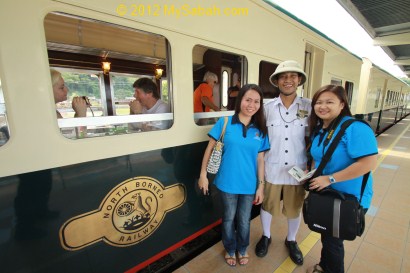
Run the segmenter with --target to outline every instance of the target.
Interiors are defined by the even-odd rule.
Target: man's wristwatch
[[[332,176],[334,175],[329,175],[329,180],[331,184],[336,183],[336,179]]]

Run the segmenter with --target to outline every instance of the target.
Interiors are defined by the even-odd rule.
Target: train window
[[[67,14],[52,12],[45,17],[44,23],[50,67],[54,90],[55,84],[53,76],[54,71],[57,75],[56,80],[61,78],[60,87],[60,97],[53,91],[57,109],[57,121],[63,135],[68,138],[75,139],[87,137],[106,136],[156,130],[164,130],[170,128],[173,120],[172,105],[172,96],[169,77],[170,47],[166,38],[161,35]]]
[[[390,105],[391,103],[391,91],[389,90],[388,89],[387,94],[385,102],[386,105]]]
[[[228,103],[228,95],[227,93],[229,85],[229,74],[227,70],[224,70],[222,73],[222,107],[226,108]]]
[[[347,93],[347,95],[346,93],[347,97],[348,101],[350,107],[352,103],[353,94],[353,90],[354,86],[353,82],[347,81],[345,83],[345,89]]]
[[[272,85],[269,80],[270,77],[276,69],[277,65],[273,63],[265,61],[261,61],[259,64],[259,85],[262,89],[264,93],[264,99],[268,99],[278,97],[280,92],[278,88]]]
[[[130,110],[129,103],[135,99],[134,94],[134,90],[131,88],[135,81],[140,78],[140,76],[130,75],[124,75],[113,73],[111,75],[111,80],[115,106],[115,111],[116,115],[130,115]]]
[[[224,51],[221,51],[203,46],[198,45],[193,48],[193,95],[194,119],[197,125],[203,125],[214,124],[219,117],[233,114],[233,112],[227,112],[223,110],[229,103],[223,98],[227,97],[227,90],[233,74],[243,75],[247,68],[247,61],[245,56],[240,55]]]
[[[8,140],[10,136],[9,131],[8,125],[7,118],[6,108],[4,99],[2,87],[1,80],[0,78],[0,146],[4,145]]]
[[[333,78],[332,76],[331,81],[331,83],[329,84],[334,85],[342,86],[342,80],[337,78]]]
[[[378,86],[376,94],[376,98],[374,108],[378,108],[379,107],[379,103],[381,95],[381,88],[379,87]]]

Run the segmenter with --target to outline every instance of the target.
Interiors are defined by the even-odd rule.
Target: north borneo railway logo
[[[68,250],[77,250],[100,241],[103,241],[111,245],[119,247],[124,247],[138,243],[150,236],[161,224],[167,212],[171,211],[183,205],[186,199],[186,192],[184,184],[176,184],[165,187],[158,181],[150,177],[135,177],[122,182],[108,193],[97,210],[71,218],[60,228],[60,240],[63,247]]]

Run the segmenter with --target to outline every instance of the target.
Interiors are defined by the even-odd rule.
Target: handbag
[[[206,169],[208,173],[215,174],[218,172],[221,162],[222,158],[223,146],[223,140],[227,123],[228,119],[228,117],[224,117],[224,124],[223,129],[219,138],[214,146],[207,164],[207,168]]]
[[[308,226],[310,230],[344,240],[353,240],[357,237],[363,234],[365,227],[365,213],[363,208],[360,204],[367,182],[370,172],[368,172],[363,177],[361,189],[360,201],[354,195],[338,191],[329,187],[319,191],[310,191],[303,204],[303,215],[304,221]],[[330,158],[346,129],[351,124],[355,121],[365,122],[361,120],[349,119],[342,124],[339,132],[335,137],[315,173],[313,177],[319,176]]]

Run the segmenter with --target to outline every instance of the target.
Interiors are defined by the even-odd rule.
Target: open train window
[[[278,88],[270,83],[269,79],[270,77],[276,69],[277,65],[273,63],[265,61],[261,61],[259,64],[259,85],[262,89],[264,94],[264,99],[269,99],[273,98],[278,97],[280,92]]]
[[[57,121],[63,135],[68,138],[75,139],[87,137],[105,136],[167,129],[171,127],[173,122],[171,85],[170,80],[170,47],[166,38],[161,35],[67,14],[52,12],[45,17],[44,22],[54,99],[56,103],[56,112]],[[61,97],[56,97],[54,72],[60,76]]]
[[[197,125],[203,125],[214,124],[219,117],[233,114],[233,112],[226,112],[226,110],[233,110],[230,106],[229,100],[234,104],[235,97],[230,97],[228,93],[228,84],[233,83],[233,79],[234,75],[239,75],[243,79],[242,84],[246,84],[244,76],[247,70],[247,61],[245,56],[240,55],[229,52],[214,49],[199,45],[196,45],[193,49],[193,94],[194,120]]]
[[[4,145],[8,140],[10,136],[9,131],[7,119],[6,108],[3,93],[1,81],[1,78],[0,81],[0,146]]]
[[[337,78],[332,77],[331,80],[330,84],[333,85],[342,86],[342,80]]]

